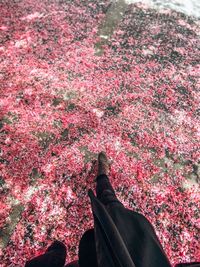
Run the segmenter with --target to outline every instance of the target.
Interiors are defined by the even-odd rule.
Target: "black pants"
[[[78,256],[79,260],[69,263],[64,267],[97,267],[96,251],[95,242],[94,229],[90,229],[85,232],[81,238],[79,245],[79,254]],[[53,243],[53,250],[49,251],[42,255],[33,259],[26,264],[25,267],[63,267],[65,260],[66,256],[65,245],[63,244]],[[96,185],[96,194],[99,200],[105,205],[111,202],[117,202],[117,205],[123,205],[117,198],[115,194],[114,190],[107,176],[105,175],[99,175],[96,179],[97,184]],[[197,267],[195,266],[200,266],[199,262],[197,263],[179,264],[176,266],[192,266]],[[155,233],[148,232],[149,226],[147,228],[147,232],[151,236],[153,236],[152,240],[157,238]],[[141,221],[144,222],[144,220]]]
[[[95,242],[94,229],[90,229],[86,231],[85,231],[81,238],[79,245],[79,256],[78,254],[79,261],[79,265],[78,266],[78,262],[73,262],[69,263],[64,267],[97,267],[97,262],[96,253]],[[121,206],[122,204],[117,198],[114,190],[111,184],[107,175],[100,175],[96,177],[96,195],[99,200],[105,205],[108,203],[113,202],[118,202]]]
[[[96,181],[96,193],[97,197],[102,203],[106,205],[109,202],[117,202],[122,205],[123,205],[117,198],[114,190],[109,180],[108,176],[103,174],[104,175],[101,175],[97,176]]]
[[[95,243],[94,236],[94,229],[90,229],[85,232],[81,238],[79,245],[79,262],[75,261],[68,263],[65,267],[95,267],[97,266],[96,253]],[[66,250],[65,245],[60,242],[60,244],[55,243],[58,241],[56,241],[50,246],[54,248],[50,252],[48,248],[45,254],[39,256],[34,258],[26,263],[25,267],[63,267],[65,260],[66,254]],[[96,194],[99,200],[105,205],[109,202],[117,202],[122,205],[120,201],[116,197],[114,190],[109,180],[107,175],[100,175],[96,177]]]

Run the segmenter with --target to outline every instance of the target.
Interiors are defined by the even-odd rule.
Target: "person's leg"
[[[80,240],[79,245],[79,253],[78,251],[79,265],[81,267],[96,267],[98,266],[97,261],[96,251],[95,238],[94,228],[90,229],[87,229],[89,230],[85,231]]]
[[[115,192],[111,184],[107,175],[105,174],[101,174],[96,177],[96,194],[98,198],[101,198],[102,193],[106,190],[110,190],[115,196]]]
[[[101,174],[96,177],[96,193],[97,197],[102,203],[106,205],[107,204],[111,202],[117,202],[123,205],[118,199],[112,186],[107,175],[105,174]]]

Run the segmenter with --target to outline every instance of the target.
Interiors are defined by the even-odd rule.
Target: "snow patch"
[[[162,9],[168,8],[176,11],[185,13],[187,15],[191,16],[200,17],[200,2],[197,0],[170,0],[166,1],[162,0],[144,0],[140,1],[136,0],[125,0],[125,3],[128,4],[137,3],[141,3],[144,5],[151,7],[151,8]]]

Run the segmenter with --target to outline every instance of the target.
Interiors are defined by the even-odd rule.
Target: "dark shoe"
[[[29,261],[26,262],[25,267],[63,267],[65,263],[67,254],[67,250],[65,245],[61,242],[57,240],[56,240],[48,247],[45,253],[34,258]]]
[[[65,244],[57,240],[56,240],[47,248],[47,252],[54,250],[59,250],[65,252],[66,252],[66,246],[64,245]]]

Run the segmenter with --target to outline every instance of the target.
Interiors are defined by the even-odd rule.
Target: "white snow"
[[[185,13],[187,15],[191,16],[200,17],[200,1],[198,0],[140,0],[142,1],[134,0],[125,0],[126,4],[137,3],[141,3],[154,8],[159,9],[168,8],[181,12]]]

